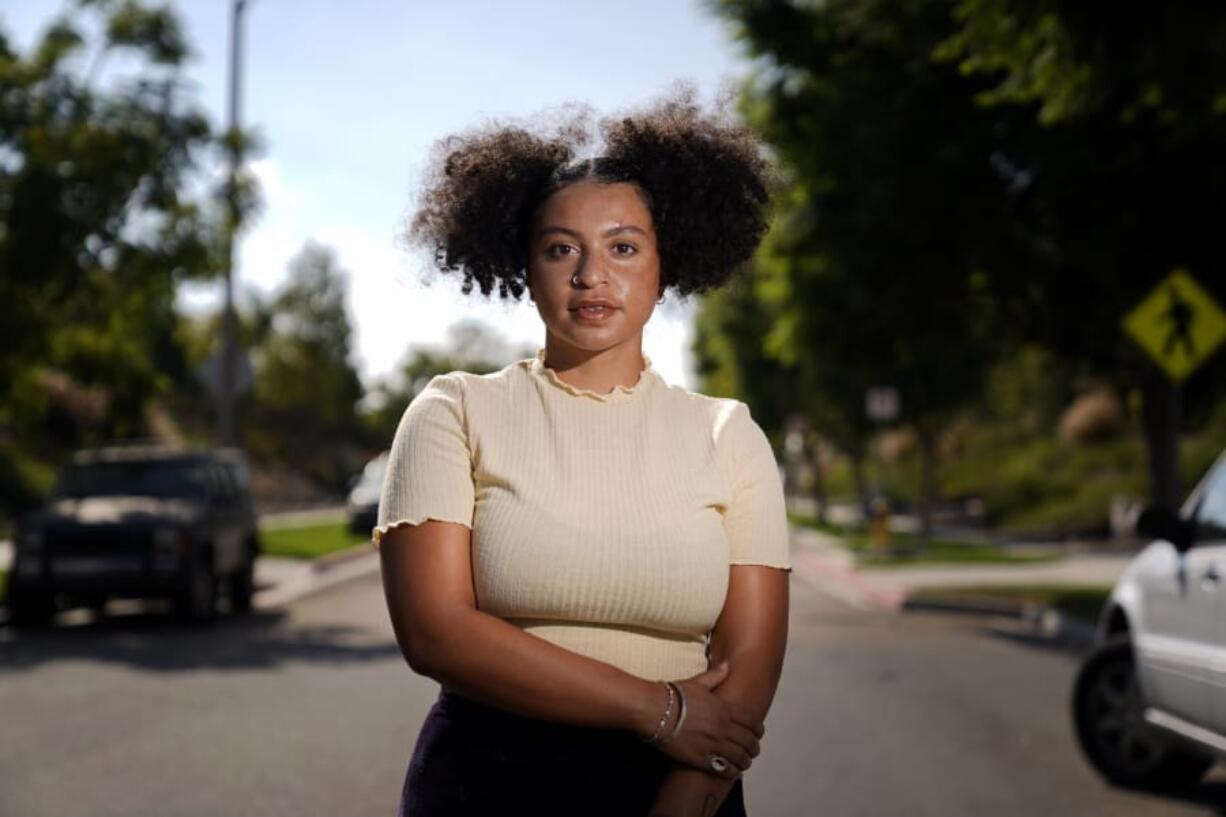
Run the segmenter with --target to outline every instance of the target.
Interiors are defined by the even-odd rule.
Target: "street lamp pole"
[[[239,220],[237,183],[241,152],[239,143],[242,41],[242,16],[247,0],[233,0],[231,7],[231,21],[229,47],[228,105],[227,129],[228,139],[228,192],[226,204],[224,235],[224,308],[222,326],[222,351],[219,370],[219,386],[216,399],[217,441],[220,445],[233,445],[237,442],[238,420],[237,380],[239,355],[234,297],[235,238]]]

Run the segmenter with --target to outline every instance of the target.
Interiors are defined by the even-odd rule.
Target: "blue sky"
[[[356,335],[356,362],[367,382],[389,372],[411,347],[442,343],[449,325],[467,317],[486,321],[515,343],[541,344],[544,329],[530,304],[503,305],[460,295],[457,282],[444,278],[423,286],[424,257],[398,248],[395,236],[411,206],[430,147],[439,138],[491,118],[526,117],[569,100],[590,103],[598,113],[613,112],[654,98],[680,79],[691,80],[708,100],[727,82],[737,82],[749,68],[726,28],[695,0],[625,0],[615,3],[551,0],[395,2],[388,0],[249,0],[247,15],[243,121],[261,134],[266,151],[253,165],[263,185],[265,212],[242,241],[238,272],[240,284],[270,291],[284,278],[287,261],[310,239],[332,247],[349,275],[349,304]],[[180,12],[198,54],[186,73],[198,86],[198,98],[219,127],[224,123],[228,0],[182,0],[171,4]],[[646,331],[644,349],[667,380],[693,387],[688,351],[693,306],[667,304],[658,309]],[[23,49],[66,4],[57,0],[2,0],[0,23]],[[182,293],[184,305],[194,310],[216,304],[221,286],[217,285]]]

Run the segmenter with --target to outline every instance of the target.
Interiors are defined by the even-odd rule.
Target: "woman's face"
[[[583,180],[560,189],[542,204],[534,222],[527,263],[528,285],[547,331],[556,340],[580,350],[597,352],[630,342],[640,349],[642,329],[652,313],[660,292],[660,267],[656,237],[648,208],[638,188],[630,183],[602,183]]]

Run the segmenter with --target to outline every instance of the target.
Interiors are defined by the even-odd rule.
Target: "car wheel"
[[[1076,679],[1073,698],[1073,720],[1082,751],[1097,771],[1114,784],[1136,789],[1166,789],[1187,786],[1199,780],[1213,763],[1213,758],[1185,749],[1144,720],[1145,702],[1136,676],[1132,644],[1126,639],[1118,639],[1101,646],[1083,664]]]
[[[245,558],[241,567],[231,576],[229,584],[229,596],[232,611],[236,613],[246,613],[251,610],[254,590],[254,559],[249,553]]]
[[[49,625],[56,611],[55,594],[32,591],[10,590],[7,600],[8,615],[11,624],[16,627],[45,627]]]
[[[206,552],[195,556],[191,561],[183,578],[181,588],[174,600],[174,610],[177,618],[189,623],[204,623],[214,618],[217,593],[217,579],[210,558]]]

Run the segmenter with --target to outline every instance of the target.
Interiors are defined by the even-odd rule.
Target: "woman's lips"
[[[589,323],[600,323],[609,319],[616,310],[615,307],[604,305],[579,306],[572,311],[578,318],[581,321]]]

